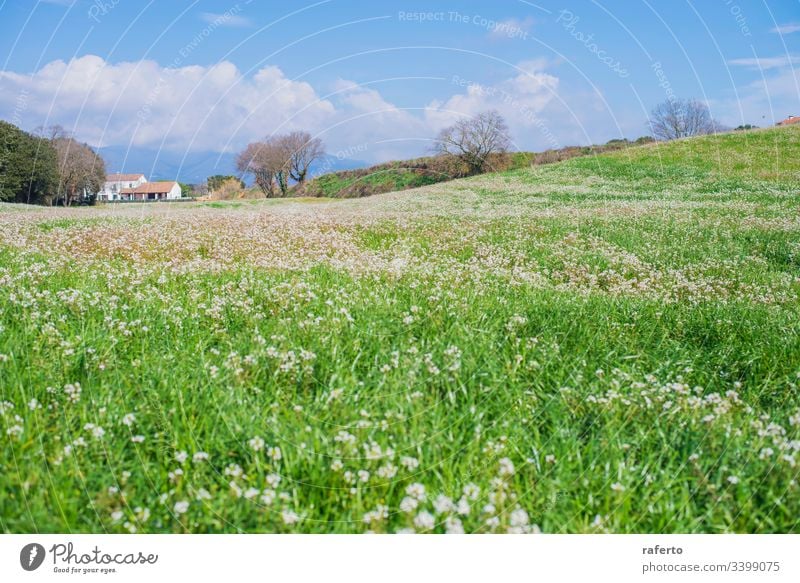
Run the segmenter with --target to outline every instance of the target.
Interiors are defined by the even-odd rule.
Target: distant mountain
[[[109,173],[143,173],[150,180],[174,180],[185,183],[194,184],[205,182],[208,176],[217,175],[236,175],[235,155],[215,152],[179,152],[133,147],[129,149],[124,146],[110,146],[97,149],[106,163],[106,168]],[[336,171],[360,168],[367,166],[367,162],[339,158],[335,156],[327,156],[311,167],[309,174],[315,176]]]

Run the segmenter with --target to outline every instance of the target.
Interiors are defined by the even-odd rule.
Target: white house
[[[121,192],[124,189],[136,188],[148,182],[143,174],[111,174],[106,177],[103,189],[97,193],[97,197],[98,201],[118,200],[122,199]]]
[[[172,181],[161,181],[157,182],[146,182],[137,186],[121,189],[119,195],[122,200],[133,200],[152,201],[164,199],[177,199],[181,198],[181,189],[179,183]]]

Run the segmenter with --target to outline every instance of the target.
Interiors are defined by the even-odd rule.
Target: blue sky
[[[602,142],[619,137],[635,138],[647,132],[647,111],[670,95],[706,100],[716,118],[729,125],[748,123],[766,126],[800,110],[800,0],[763,1],[735,0],[496,1],[492,2],[353,1],[287,2],[192,0],[0,0],[0,117],[26,129],[59,122],[93,145],[143,147],[177,151],[235,151],[250,141],[274,132],[303,128],[321,137],[333,155],[375,161],[425,154],[436,131],[460,117],[494,107],[507,117],[518,149],[533,149]]]

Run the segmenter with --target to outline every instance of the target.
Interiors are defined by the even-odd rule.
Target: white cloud
[[[521,63],[515,76],[493,85],[483,85],[458,76],[453,76],[450,81],[458,92],[444,102],[436,101],[429,104],[426,113],[426,118],[430,126],[438,130],[452,123],[459,118],[465,116],[473,116],[488,109],[494,109],[500,112],[517,135],[524,134],[529,138],[531,134],[542,134],[549,143],[543,147],[554,147],[554,137],[553,130],[549,129],[543,114],[545,110],[558,96],[559,78],[543,71],[547,64],[545,60],[534,60]],[[521,142],[520,146],[531,143],[529,139]]]
[[[95,145],[127,145],[161,147],[177,150],[210,150],[235,149],[247,141],[271,132],[319,126],[334,113],[334,107],[329,101],[321,100],[309,84],[290,80],[275,66],[264,67],[252,77],[244,77],[234,64],[225,61],[207,67],[193,66],[166,68],[153,61],[125,62],[111,65],[98,56],[88,55],[65,62],[60,60],[49,63],[31,76],[0,71],[0,114],[9,117],[9,112],[16,111],[26,127],[58,123],[74,130],[79,138]]]
[[[224,13],[218,13],[202,12],[199,16],[204,21],[215,26],[240,27],[248,27],[252,26],[252,21],[245,17],[236,14],[232,11]]]
[[[336,95],[331,98],[336,107],[336,114],[330,119],[327,127],[323,131],[323,140],[337,145],[338,150],[354,153],[351,157],[373,161],[407,158],[420,155],[427,149],[428,141],[431,137],[431,129],[416,109],[403,109],[388,101],[375,89],[361,85],[349,80],[338,80],[333,87]]]
[[[489,86],[457,77],[446,78],[442,99],[410,104],[415,107],[403,108],[389,100],[377,85],[360,85],[350,79],[337,81],[330,96],[324,97],[308,83],[289,79],[278,66],[267,66],[247,77],[232,63],[225,61],[207,66],[165,67],[154,61],[108,63],[101,57],[89,55],[66,61],[52,61],[31,75],[0,71],[0,118],[11,119],[28,130],[40,125],[61,124],[91,145],[163,148],[176,152],[195,151],[234,152],[253,140],[272,133],[303,129],[322,138],[331,154],[373,162],[420,156],[429,150],[438,131],[462,116],[472,116],[488,109],[497,109],[506,119],[519,149],[543,149],[601,140],[631,129],[631,135],[639,135],[638,118],[618,130],[616,120],[597,92],[562,91],[559,78],[551,71],[552,63],[543,59],[523,62],[512,75]]]
[[[800,63],[800,56],[796,55],[782,55],[774,57],[763,57],[743,58],[728,60],[729,64],[748,67],[761,70],[780,68],[788,67],[796,63]]]
[[[800,32],[800,24],[796,23],[786,23],[788,24],[783,24],[771,29],[771,33],[782,34],[782,35],[791,34],[796,32]]]

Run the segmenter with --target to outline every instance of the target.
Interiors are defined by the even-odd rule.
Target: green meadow
[[[638,533],[798,532],[800,505],[800,128],[783,128],[688,139],[361,198],[135,205],[65,209],[0,205],[0,526],[3,532],[297,532]]]

